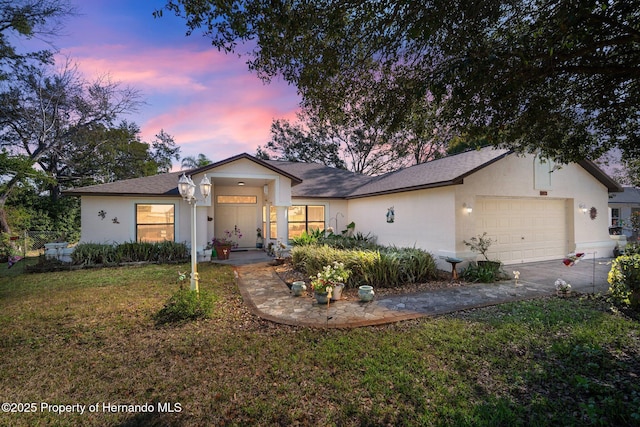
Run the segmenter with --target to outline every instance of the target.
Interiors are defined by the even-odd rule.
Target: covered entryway
[[[478,197],[473,214],[477,215],[476,222],[476,234],[486,233],[494,241],[489,252],[490,256],[507,264],[559,259],[567,255],[569,245],[567,203],[564,199],[501,198],[500,198],[490,198]]]
[[[258,224],[257,213],[257,206],[243,206],[217,205],[215,209],[215,236],[220,238],[225,236],[225,231],[233,232],[238,229],[240,233],[233,238],[238,242],[238,248],[255,248],[256,238],[256,224]]]

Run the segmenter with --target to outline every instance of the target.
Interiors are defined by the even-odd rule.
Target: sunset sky
[[[254,74],[248,71],[245,58],[219,52],[200,33],[185,37],[186,28],[185,20],[166,12],[162,18],[156,20],[151,13],[165,4],[163,0],[132,1],[128,0],[75,0],[79,14],[66,21],[63,35],[55,39],[55,46],[75,63],[86,78],[90,79],[107,73],[114,80],[138,89],[146,102],[139,111],[124,118],[141,126],[143,140],[149,142],[162,129],[173,137],[181,149],[182,157],[203,154],[215,161],[244,152],[254,155],[258,145],[264,145],[270,138],[270,126],[273,119],[294,119],[299,100],[295,88],[280,80],[266,85]]]

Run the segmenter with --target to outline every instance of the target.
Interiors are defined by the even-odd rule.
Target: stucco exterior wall
[[[535,157],[530,155],[522,156],[512,154],[465,178],[463,185],[455,186],[456,250],[462,257],[472,255],[462,241],[476,235],[477,230],[474,215],[467,215],[462,204],[475,205],[477,197],[484,196],[547,199],[561,199],[566,201],[566,215],[569,245],[569,249],[581,252],[597,252],[597,257],[606,257],[611,256],[614,244],[608,234],[608,189],[580,166],[576,164],[564,165],[550,173],[550,184],[543,190],[536,188],[534,175]],[[597,211],[597,217],[592,220],[588,212],[584,214],[580,209],[581,203],[588,208],[595,207]],[[541,195],[541,191],[545,191],[547,195]]]
[[[213,179],[217,177],[232,178],[237,178],[238,180],[257,179],[263,179],[268,181],[268,199],[276,206],[291,206],[291,180],[288,178],[246,159],[242,159],[216,167],[215,169],[206,174]]]
[[[136,204],[143,203],[175,204],[175,238],[177,242],[190,240],[189,233],[190,209],[187,203],[178,198],[159,197],[153,198],[116,197],[94,196],[83,196],[81,200],[81,243],[120,243],[134,241],[136,237],[135,220]],[[101,210],[106,213],[104,220],[98,214]]]
[[[356,230],[364,234],[371,233],[377,237],[379,244],[403,247],[416,247],[429,251],[437,258],[455,255],[455,247],[456,229],[454,213],[455,194],[452,187],[442,187],[380,196],[352,199],[348,201],[348,221],[355,221]],[[395,215],[393,223],[388,223],[386,213],[393,206]]]

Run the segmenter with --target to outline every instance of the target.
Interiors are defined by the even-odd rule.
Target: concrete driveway
[[[513,277],[512,271],[520,271],[520,277],[519,283],[535,285],[544,289],[551,291],[555,290],[554,284],[556,279],[560,278],[564,280],[572,286],[572,290],[582,293],[590,293],[607,292],[609,286],[607,280],[608,273],[611,267],[612,258],[583,258],[582,260],[570,267],[565,266],[561,260],[545,261],[541,262],[527,263],[503,266],[504,271]]]

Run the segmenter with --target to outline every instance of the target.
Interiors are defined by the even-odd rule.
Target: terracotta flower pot
[[[215,248],[217,255],[217,259],[221,260],[225,260],[229,259],[229,257],[231,250],[232,245],[216,245]]]

